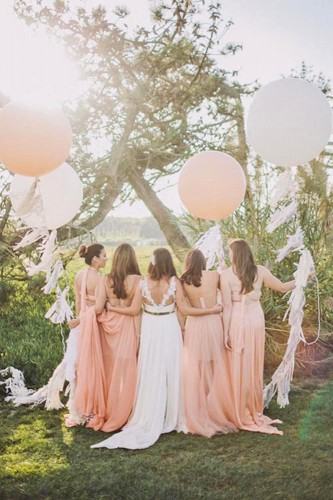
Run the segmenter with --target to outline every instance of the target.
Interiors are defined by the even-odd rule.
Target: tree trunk
[[[255,228],[256,221],[256,217],[253,202],[253,197],[251,184],[249,175],[248,171],[249,151],[246,139],[244,120],[244,109],[242,103],[240,95],[236,100],[236,106],[237,116],[236,120],[237,126],[238,150],[235,157],[242,167],[246,178],[246,185],[245,202],[248,210],[247,211],[250,217],[250,222]]]
[[[128,180],[138,196],[145,204],[157,221],[168,242],[178,259],[182,262],[184,259],[186,254],[191,248],[191,247],[186,237],[179,227],[177,219],[167,207],[163,204],[149,184],[147,180],[142,175],[133,169],[128,177]]]

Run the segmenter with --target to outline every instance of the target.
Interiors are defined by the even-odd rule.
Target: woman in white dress
[[[138,378],[135,403],[132,415],[129,421],[122,431],[99,443],[92,446],[92,448],[105,447],[111,449],[119,448],[142,449],[153,445],[158,439],[162,433],[167,433],[175,430],[186,432],[182,408],[181,387],[182,333],[181,327],[177,316],[176,305],[182,315],[192,315],[215,314],[221,311],[221,307],[217,305],[208,309],[194,308],[189,306],[185,298],[181,283],[177,278],[175,269],[170,252],[166,249],[160,248],[154,251],[148,270],[148,276],[143,279],[137,287],[131,306],[122,308],[116,307],[111,309],[121,314],[138,315],[143,303],[144,307],[141,330],[141,343],[138,364]]]

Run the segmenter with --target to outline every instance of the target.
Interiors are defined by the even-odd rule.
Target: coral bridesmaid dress
[[[81,298],[80,315],[80,321],[78,339],[78,347],[76,369],[76,385],[73,406],[75,413],[81,416],[83,421],[92,416],[96,419],[103,419],[105,415],[106,404],[105,403],[106,381],[105,373],[104,369],[103,356],[99,330],[95,312],[95,297],[86,294],[86,287],[89,269],[84,271],[82,277],[80,294]]]

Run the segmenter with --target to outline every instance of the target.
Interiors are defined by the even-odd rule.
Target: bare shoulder
[[[221,280],[228,281],[229,281],[229,280],[231,273],[231,267],[228,268],[222,271],[220,275],[221,279]]]
[[[217,271],[213,270],[203,270],[202,272],[203,276],[205,274],[208,276],[213,276],[211,277],[219,276],[219,273]]]
[[[264,276],[267,272],[268,271],[266,267],[262,265],[258,264],[257,263],[258,276]]]
[[[143,282],[144,277],[141,275],[132,275],[133,277],[133,287],[136,288],[141,287],[141,283]]]
[[[183,286],[184,288],[186,284],[184,282],[184,285],[178,277],[175,277],[176,287],[179,288],[183,289]]]
[[[75,276],[74,281],[76,284],[80,284],[82,279],[83,274],[85,270],[83,269],[79,271],[78,272]]]

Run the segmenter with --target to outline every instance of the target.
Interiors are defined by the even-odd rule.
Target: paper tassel
[[[47,294],[48,294],[55,289],[58,283],[59,278],[63,272],[64,270],[63,264],[62,264],[61,260],[56,260],[55,264],[50,277],[46,284],[42,289],[46,295]]]
[[[70,412],[78,422],[80,417],[74,411],[73,405],[75,385],[75,371],[77,351],[77,346],[78,328],[71,330],[68,340],[66,352],[61,362],[54,371],[47,385],[35,391],[26,387],[23,372],[12,367],[8,367],[0,372],[0,376],[8,378],[0,384],[5,386],[6,392],[10,394],[4,400],[8,402],[11,401],[15,406],[26,405],[36,406],[45,403],[45,407],[49,410],[62,408],[64,406],[60,399],[60,394],[64,391],[65,380],[71,379],[71,383],[66,390],[65,394],[69,396],[69,405],[71,408]]]
[[[19,249],[32,244],[39,240],[39,239],[47,237],[49,233],[48,232],[47,230],[42,228],[37,228],[39,229],[30,229],[25,235],[20,242],[13,247],[15,251]]]
[[[196,244],[195,247],[201,251],[205,257],[207,262],[207,270],[211,269],[217,264],[219,269],[221,269],[225,263],[224,258],[224,254],[222,238],[220,227],[218,223],[217,223],[202,235]]]
[[[58,298],[45,315],[45,318],[50,320],[52,323],[57,324],[63,323],[65,320],[68,321],[72,319],[73,315],[70,307],[66,300],[67,294],[69,290],[69,286],[66,286],[64,290],[61,290],[59,286],[58,286],[56,294]]]
[[[69,336],[67,340],[67,345],[66,352],[64,357],[66,364],[65,379],[70,382],[74,382],[75,380],[76,365],[78,340],[79,328],[77,327],[70,330]]]
[[[298,227],[295,234],[290,236],[289,237],[286,244],[282,249],[278,250],[278,254],[276,260],[276,262],[281,262],[290,252],[299,250],[299,251],[303,248],[304,244],[303,238],[304,238],[303,232],[301,228],[302,227]]]
[[[298,205],[296,201],[292,201],[289,205],[285,206],[281,209],[276,210],[272,215],[270,221],[270,222],[266,228],[266,229],[268,233],[272,233],[276,228],[285,223],[289,221],[297,212]]]
[[[292,167],[286,167],[284,171],[278,176],[276,185],[275,186],[272,197],[269,202],[270,206],[274,208],[280,201],[288,195],[294,196],[296,192],[296,187],[294,181],[294,175]]]
[[[65,374],[66,364],[64,358],[61,363],[57,367],[54,371],[47,385],[47,391],[45,405],[46,409],[50,410],[63,408],[63,404],[60,399],[60,393],[63,391],[65,382]]]
[[[268,407],[271,400],[277,392],[277,403],[282,408],[289,404],[289,399],[290,385],[292,380],[294,368],[294,359],[296,350],[299,343],[299,332],[293,327],[290,332],[287,349],[282,361],[272,377],[271,381],[264,389],[264,403],[265,407]]]
[[[20,202],[15,211],[16,215],[19,217],[23,217],[26,215],[33,213],[39,217],[41,224],[39,225],[46,227],[44,216],[43,202],[38,187],[39,178],[36,177],[32,185],[26,190],[11,194],[11,197],[16,198]]]
[[[309,274],[314,270],[314,265],[312,257],[308,249],[302,249],[301,256],[297,268],[294,274],[295,280],[295,287],[292,291],[288,302],[289,306],[284,319],[288,316],[288,322],[291,328],[286,352],[281,363],[278,367],[273,375],[271,382],[264,388],[264,403],[267,408],[273,396],[277,393],[277,403],[282,407],[286,406],[289,402],[290,383],[292,379],[294,368],[294,361],[296,350],[298,345],[304,338],[302,327],[302,323],[304,315],[303,309],[305,304],[305,299],[304,288],[306,285]]]
[[[41,258],[39,264],[35,264],[27,259],[25,260],[26,268],[28,275],[32,276],[41,272],[45,272],[47,281],[50,278],[53,260],[53,252],[55,247],[55,243],[57,234],[56,230],[52,230],[50,234],[43,240],[41,245],[38,248]]]
[[[6,392],[11,394],[11,396],[7,396],[4,401],[10,401],[16,398],[25,398],[30,396],[34,391],[26,387],[23,373],[19,370],[12,367],[8,367],[0,371],[0,376],[2,377],[9,376],[6,380],[0,383],[0,385],[5,385]]]

